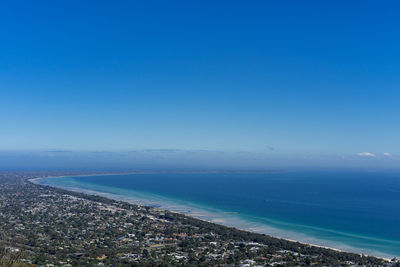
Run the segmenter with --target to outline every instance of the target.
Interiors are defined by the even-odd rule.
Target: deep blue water
[[[313,173],[289,173],[263,174],[259,173],[211,174],[140,174],[70,177],[59,179],[42,179],[41,183],[65,187],[80,187],[93,190],[114,193],[110,188],[131,189],[137,192],[149,193],[165,197],[177,202],[193,203],[227,212],[234,212],[239,218],[271,226],[281,230],[302,234],[304,240],[320,240],[313,243],[343,248],[350,247],[350,250],[385,256],[400,256],[400,174],[396,173],[315,172]],[[288,234],[287,238],[300,239]]]

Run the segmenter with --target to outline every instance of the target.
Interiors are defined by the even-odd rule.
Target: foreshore
[[[259,227],[251,227],[248,222],[236,219],[227,221],[227,219],[215,214],[210,214],[209,212],[202,210],[192,210],[191,208],[185,207],[175,208],[179,205],[170,206],[166,205],[155,205],[155,203],[150,203],[142,199],[126,197],[126,196],[109,193],[100,192],[95,190],[91,190],[79,188],[65,187],[61,187],[50,185],[56,188],[60,188],[69,191],[87,194],[90,195],[96,195],[115,200],[122,201],[132,204],[154,208],[155,207],[172,212],[174,212],[197,219],[212,223],[223,225],[229,227],[233,227],[240,230],[261,234],[266,234],[273,237],[292,242],[297,242],[302,244],[320,248],[329,249],[339,252],[347,252],[376,257],[390,262],[391,256],[384,256],[374,253],[357,252],[357,248],[349,247],[346,249],[330,246],[322,245],[311,242],[304,242],[301,237],[298,239],[283,237],[276,233],[283,230],[279,229],[273,229],[272,227],[268,227],[270,231],[265,231],[265,228],[260,229]],[[48,179],[51,178],[76,177],[92,176],[103,175],[101,176],[112,175],[141,174],[157,173],[159,172],[126,172],[122,173],[108,173],[76,175],[65,175],[46,177],[40,177],[29,179],[29,181],[35,184],[44,185],[37,181],[44,178]],[[301,235],[303,233],[293,233]],[[269,233],[273,231],[273,235]]]

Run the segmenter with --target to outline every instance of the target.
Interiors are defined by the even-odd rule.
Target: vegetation
[[[307,265],[330,266],[334,265],[347,266],[367,265],[372,266],[399,266],[397,261],[390,262],[374,257],[336,251],[240,230],[200,220],[180,214],[90,195],[37,185],[28,181],[29,178],[51,174],[19,173],[0,173],[0,233],[7,233],[7,239],[13,242],[13,246],[2,244],[0,255],[1,266],[41,265],[58,266],[221,266],[296,266]]]
[[[28,264],[26,264],[21,261],[22,257],[22,250],[11,246],[7,244],[6,238],[4,236],[0,237],[0,267],[7,267],[24,266],[28,266]]]

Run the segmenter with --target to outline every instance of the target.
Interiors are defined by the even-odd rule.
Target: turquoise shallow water
[[[195,174],[144,174],[110,175],[52,178],[44,178],[37,181],[43,184],[92,193],[182,212],[199,218],[254,231],[315,244],[385,257],[400,256],[400,173],[314,172],[312,173],[241,173],[229,174],[225,173]]]

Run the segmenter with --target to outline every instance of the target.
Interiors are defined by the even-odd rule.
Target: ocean
[[[226,225],[288,239],[360,253],[384,257],[400,257],[400,173],[382,172],[281,172],[279,173],[163,173],[82,176],[38,179],[37,183],[104,196],[180,212],[202,219]]]

